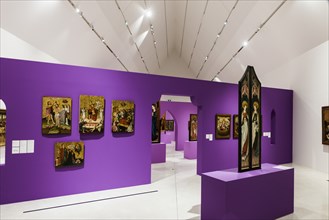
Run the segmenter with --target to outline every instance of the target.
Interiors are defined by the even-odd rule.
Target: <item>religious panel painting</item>
[[[72,116],[71,112],[72,102],[71,98],[67,97],[51,97],[45,96],[42,100],[42,134],[70,134],[71,132],[71,124]]]
[[[197,141],[197,137],[198,125],[198,119],[197,114],[190,114],[189,127],[189,141]]]
[[[82,166],[84,163],[84,143],[82,142],[59,142],[55,143],[55,167],[76,166]]]
[[[130,133],[134,132],[135,114],[135,107],[134,102],[130,101],[117,100],[113,100],[112,103],[112,132],[115,133]]]
[[[152,143],[160,143],[160,128],[161,130],[160,125],[161,124],[160,117],[160,103],[159,101],[156,103],[152,104],[152,128],[151,126],[152,134]]]
[[[216,121],[215,128],[215,139],[228,139],[230,138],[231,122],[231,115],[229,114],[217,114],[216,116],[215,123]]]
[[[161,127],[161,131],[166,131],[166,113],[164,113],[161,117],[160,121],[161,119],[160,125]]]
[[[238,115],[233,115],[233,139],[238,139],[239,135],[239,119]]]
[[[251,77],[251,89],[252,87],[251,96],[251,127],[251,140],[252,162],[252,168],[259,168],[260,166],[260,153],[261,131],[261,112],[260,99],[260,95],[261,85],[256,75],[257,74],[252,74]]]
[[[5,146],[6,142],[6,110],[2,109],[0,109],[0,147],[1,147]]]
[[[103,96],[80,95],[80,107],[79,128],[79,132],[83,134],[88,133],[100,133],[104,132],[105,106],[105,100]]]
[[[174,120],[166,120],[166,131],[174,131]]]
[[[251,169],[257,169],[261,167],[261,102],[261,85],[256,75],[253,67],[248,66],[243,76],[239,82],[239,121],[238,125],[239,151],[239,172],[247,171]]]
[[[322,144],[329,145],[329,106],[324,106],[326,107],[322,107]]]

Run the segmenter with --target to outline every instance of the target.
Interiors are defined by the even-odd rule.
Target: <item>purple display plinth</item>
[[[154,163],[161,163],[166,162],[166,144],[164,143],[160,143],[158,144],[152,144],[152,158],[151,162]]]
[[[184,158],[189,159],[196,159],[197,157],[197,141],[186,141],[184,144]]]
[[[265,220],[270,219],[272,220],[294,212],[294,169],[289,167],[273,165],[274,164],[262,164],[262,169],[239,173],[238,174],[237,169],[233,169],[203,173],[202,178],[201,205],[201,219],[228,219],[232,220],[243,219],[260,219]]]

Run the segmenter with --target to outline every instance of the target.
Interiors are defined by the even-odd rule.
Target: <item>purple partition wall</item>
[[[161,94],[167,94],[191,96],[193,104],[198,106],[198,145],[197,170],[199,174],[205,172],[228,168],[237,167],[237,139],[207,141],[205,134],[214,133],[215,120],[215,113],[222,113],[237,114],[237,85],[231,84],[124,72],[82,67],[35,62],[1,58],[0,69],[0,97],[7,105],[7,119],[6,164],[0,167],[0,204],[79,193],[123,187],[150,183],[151,179],[151,104],[160,99]],[[270,129],[270,112],[275,109],[277,122],[276,145],[270,145],[270,139],[263,138],[263,162],[280,163],[292,162],[292,91],[286,90],[264,88],[262,92],[263,106],[263,121],[265,130]],[[72,98],[72,135],[41,135],[41,114],[42,96],[63,96]],[[104,96],[106,101],[105,116],[105,130],[103,135],[80,135],[78,131],[79,99],[80,94]],[[61,141],[78,141],[83,140],[85,144],[85,162],[83,167],[76,167],[61,169],[54,169],[54,143]],[[116,135],[111,133],[111,103],[113,99],[131,100],[135,102],[135,133]],[[11,140],[35,140],[35,152],[31,154],[11,154]]]
[[[189,139],[188,134],[188,123],[190,115],[191,114],[197,114],[197,107],[191,103],[177,102],[160,102],[160,107],[161,115],[163,114],[167,111],[171,113],[175,121],[175,134],[176,146],[176,150],[180,150],[178,151],[184,150],[184,142],[188,140]]]

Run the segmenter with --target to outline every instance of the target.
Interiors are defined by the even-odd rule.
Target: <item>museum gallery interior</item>
[[[13,1],[1,0],[0,117],[0,219],[271,219],[329,219],[329,125],[328,12],[329,4],[327,0],[266,1],[156,0],[126,1],[118,0],[89,0]]]

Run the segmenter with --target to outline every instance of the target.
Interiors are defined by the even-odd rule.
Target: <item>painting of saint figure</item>
[[[160,143],[160,135],[161,137],[160,125],[161,121],[160,120],[160,103],[159,101],[156,103],[152,104],[152,125],[151,129],[152,133],[151,135],[152,139],[152,143]]]
[[[135,109],[135,107],[134,102],[130,101],[117,100],[113,100],[112,103],[112,132],[115,133],[130,133],[134,132]]]
[[[79,128],[79,132],[83,134],[86,133],[100,133],[104,132],[105,106],[105,100],[103,96],[98,96],[80,95],[80,107]]]
[[[2,109],[0,109],[0,147],[1,147],[5,146],[6,142],[6,110]]]
[[[71,132],[71,123],[72,117],[71,112],[72,102],[71,98],[67,97],[43,97],[42,102],[42,134],[70,134]]]
[[[231,119],[231,115],[229,114],[217,114],[216,117],[215,122],[216,120],[215,131],[215,138],[218,139],[229,139],[230,137]]]
[[[238,125],[239,151],[239,158],[238,162],[239,164],[238,168],[239,172],[247,171],[253,169],[261,169],[261,136],[262,132],[261,107],[261,84],[257,77],[254,69],[252,66],[248,66],[244,74],[239,82],[239,121]]]
[[[190,114],[189,127],[189,141],[197,141],[197,133],[198,125],[197,114]]]
[[[59,142],[55,143],[55,167],[76,166],[82,166],[84,162],[84,143],[82,142]]]

